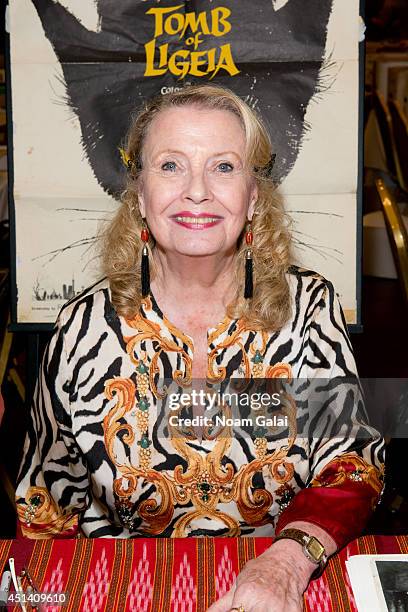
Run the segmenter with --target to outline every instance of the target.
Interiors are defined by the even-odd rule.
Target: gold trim
[[[63,534],[72,533],[78,526],[79,512],[79,508],[69,508],[62,510],[45,487],[32,486],[28,489],[24,500],[17,502],[17,514],[20,522],[23,535],[29,538],[44,539]],[[31,501],[33,497],[37,497],[39,501],[29,521],[26,516],[27,509],[31,508]]]
[[[343,310],[344,314],[347,324],[351,324],[356,323],[356,310],[354,309],[347,309]]]
[[[382,471],[373,465],[369,464],[362,458],[353,452],[349,452],[334,458],[315,476],[311,483],[311,487],[334,487],[343,484],[349,480],[359,482],[363,482],[369,485],[378,496],[384,486],[381,480],[383,476]]]
[[[393,195],[382,178],[377,178],[375,182],[377,190],[382,204],[386,226],[389,237],[398,275],[403,291],[405,299],[408,305],[408,234],[397,203]]]

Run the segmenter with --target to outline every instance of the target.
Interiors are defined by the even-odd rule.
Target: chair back
[[[389,109],[387,104],[380,92],[376,91],[373,95],[373,106],[378,125],[380,132],[389,173],[395,177],[397,174],[395,159],[396,154],[395,151],[395,145],[393,139],[392,121]]]
[[[377,191],[381,201],[385,222],[398,275],[401,287],[406,304],[408,309],[408,233],[406,228],[390,182],[385,178],[379,174],[375,181]]]
[[[408,122],[407,118],[404,114],[398,101],[394,100],[390,100],[389,104],[389,108],[392,121],[393,138],[395,145],[396,152],[398,160],[396,166],[398,182],[405,191],[408,191]]]

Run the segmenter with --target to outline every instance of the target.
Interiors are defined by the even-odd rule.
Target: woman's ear
[[[138,191],[138,201],[139,209],[141,216],[144,220],[145,216],[146,218],[145,202],[143,194],[142,186],[140,184]]]
[[[255,205],[258,199],[258,188],[256,184],[255,182],[254,185],[250,193],[250,201],[247,214],[248,221],[252,221],[253,213],[254,215]]]

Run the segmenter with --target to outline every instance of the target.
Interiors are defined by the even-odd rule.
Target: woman
[[[327,407],[324,434],[308,420],[308,435],[300,436],[302,408],[289,400],[283,409],[290,426],[282,428],[286,443],[261,426],[246,429],[185,419],[204,416],[205,404],[169,404],[170,392],[175,389],[192,393],[202,381],[212,391],[233,379],[306,379],[356,378],[356,369],[341,309],[331,282],[314,272],[291,266],[291,240],[285,213],[274,195],[270,172],[272,153],[268,135],[259,118],[238,96],[223,88],[207,85],[189,87],[153,100],[132,122],[125,154],[129,174],[121,207],[105,235],[103,254],[105,279],[63,307],[45,355],[35,397],[32,428],[28,433],[16,500],[23,534],[29,537],[72,536],[79,531],[88,537],[280,535],[263,555],[245,565],[232,590],[210,608],[212,612],[236,609],[248,611],[301,610],[303,592],[312,576],[322,570],[327,557],[360,533],[380,495],[382,466],[382,440],[366,426],[366,438],[357,437],[359,396],[347,397],[347,432],[340,428]],[[215,409],[231,415],[229,404],[220,400]]]

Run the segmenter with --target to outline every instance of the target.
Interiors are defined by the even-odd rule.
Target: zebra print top
[[[202,439],[187,418],[193,416],[191,401],[175,402],[174,390],[192,394],[191,368],[193,356],[192,340],[165,317],[152,295],[144,300],[136,317],[130,321],[118,316],[111,302],[109,285],[105,279],[64,305],[43,356],[16,494],[19,523],[24,536],[35,538],[82,535],[90,537],[274,535],[292,520],[307,520],[323,527],[341,546],[361,532],[382,491],[383,441],[377,432],[365,424],[355,364],[342,310],[332,284],[318,273],[292,266],[287,272],[293,305],[291,320],[277,333],[249,330],[244,321],[225,318],[216,328],[208,330],[208,372],[205,389],[219,393],[209,422],[202,423]],[[220,393],[242,382],[241,393],[255,385],[273,384],[277,390],[279,381],[298,384],[299,394],[283,393],[278,413],[270,406],[259,409],[260,421],[242,423]],[[310,410],[311,382],[320,382],[326,393],[318,396],[317,411]],[[252,416],[252,407],[240,408],[240,415]],[[344,385],[346,376],[358,384]]]

